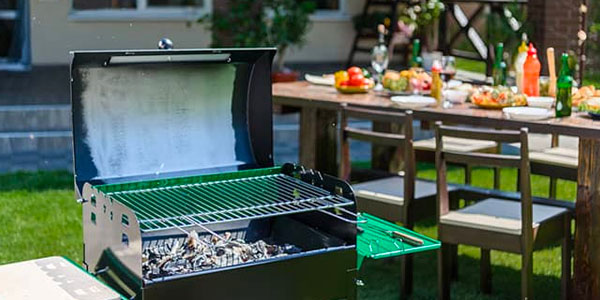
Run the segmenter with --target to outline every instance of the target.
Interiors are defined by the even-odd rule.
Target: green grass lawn
[[[82,262],[82,243],[81,206],[76,203],[72,189],[73,177],[67,172],[42,172],[38,173],[20,173],[0,176],[0,264],[55,255],[67,256],[77,262]],[[459,281],[452,285],[452,295],[457,299],[515,299],[519,297],[520,273],[520,258],[516,255],[492,251],[493,277],[493,295],[485,296],[478,293],[479,279],[479,251],[474,247],[459,246]],[[360,299],[397,299],[399,276],[399,261],[393,259],[376,261],[365,261],[360,274],[366,286],[360,289]],[[537,299],[555,299],[559,297],[560,289],[560,247],[554,247],[534,253],[534,287]],[[434,252],[420,254],[415,256],[415,272],[414,299],[432,299],[436,297],[436,274],[437,259]],[[485,169],[475,169],[473,179],[475,185],[483,187],[492,187],[492,171]],[[575,199],[575,182],[559,182],[559,199]],[[502,170],[502,189],[515,190],[515,170]],[[548,179],[535,176],[533,178],[534,195],[543,196],[547,194]],[[418,223],[416,230],[432,237],[436,237],[436,228],[433,220]],[[419,177],[433,179],[435,175],[435,169],[430,164],[419,164]],[[464,174],[461,169],[449,169],[449,179],[454,182],[462,182]]]

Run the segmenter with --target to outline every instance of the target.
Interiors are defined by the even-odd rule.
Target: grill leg
[[[402,262],[402,274],[401,299],[405,299],[412,293],[413,277],[413,259],[412,254],[408,254],[403,257]]]
[[[490,294],[492,289],[491,272],[491,263],[490,250],[488,249],[481,248],[480,267],[480,288],[482,293],[486,294]]]
[[[401,287],[401,299],[406,299],[412,293],[413,281],[413,254],[409,254],[402,257],[402,261],[401,274],[402,278]],[[413,230],[413,224],[409,220],[405,226],[409,229]]]

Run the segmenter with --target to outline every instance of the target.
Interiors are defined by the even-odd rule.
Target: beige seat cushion
[[[443,137],[444,150],[450,151],[463,152],[478,152],[491,151],[496,149],[497,143],[493,141],[480,140],[476,140],[452,137]],[[428,139],[416,141],[413,144],[414,150],[435,151],[436,146],[436,142],[434,138],[432,139]]]
[[[531,151],[529,155],[531,162],[546,164],[563,167],[576,169],[578,166],[578,149],[557,147],[545,149],[541,151]]]
[[[450,212],[440,217],[440,223],[444,224],[484,230],[516,235],[521,235],[521,204],[517,201],[504,200],[491,198],[476,203],[459,210]],[[542,223],[559,215],[567,213],[567,209],[538,204],[533,204],[533,218],[532,227],[536,228]]]

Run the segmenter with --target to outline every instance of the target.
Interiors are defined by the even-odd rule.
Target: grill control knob
[[[158,45],[158,49],[164,50],[173,49],[173,43],[170,39],[166,38],[163,38],[159,40]]]

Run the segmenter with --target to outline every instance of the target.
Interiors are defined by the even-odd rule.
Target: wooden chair
[[[430,181],[416,180],[414,153],[412,145],[413,123],[412,112],[408,111],[404,113],[351,107],[342,108],[341,128],[342,132],[339,175],[341,179],[349,180],[351,172],[350,149],[350,140],[357,140],[371,143],[375,145],[396,147],[401,152],[403,159],[403,176],[387,174],[387,178],[368,181],[353,185],[353,189],[356,197],[358,211],[369,213],[393,222],[401,222],[405,227],[412,229],[415,221],[428,217],[435,217],[436,184]],[[353,128],[348,126],[348,118],[352,118],[401,125],[403,134],[383,133]],[[412,257],[409,255],[403,258],[402,270],[403,280],[401,293],[408,296],[412,291]]]
[[[532,203],[528,144],[526,128],[519,131],[501,131],[464,128],[444,126],[439,121],[435,126],[437,146],[436,150],[438,222],[438,238],[442,243],[438,261],[439,299],[450,299],[450,276],[452,261],[451,245],[465,244],[481,248],[481,290],[485,293],[491,292],[491,278],[490,249],[521,254],[522,259],[521,280],[521,298],[526,299],[533,299],[532,282],[533,270],[532,265],[533,251],[558,240],[562,241],[562,275],[561,286],[563,299],[567,298],[569,288],[571,264],[571,240],[570,233],[571,215],[567,209],[553,206]],[[520,202],[493,198],[486,199],[457,210],[451,210],[446,175],[446,163],[458,163],[498,167],[518,167],[520,175],[521,197]],[[447,136],[474,139],[491,140],[500,143],[513,143],[517,142],[521,144],[519,156],[513,156],[497,154],[463,153],[443,149],[443,138]]]
[[[444,140],[444,146],[448,150],[467,153],[475,152],[478,153],[500,153],[500,145],[492,141],[488,141],[467,139],[450,137],[446,137]],[[435,157],[436,143],[435,138],[431,138],[413,142],[417,161],[430,162],[435,162]],[[460,164],[459,166],[463,167],[465,171],[465,184],[471,184],[472,166],[468,164],[464,165]],[[494,168],[494,188],[498,190],[500,183],[500,172],[498,168]]]
[[[550,177],[549,197],[556,200],[557,183],[557,179],[563,179],[577,182],[578,156],[578,148],[573,148],[561,147],[558,143],[558,135],[554,134],[552,137],[551,147],[537,151],[530,151],[529,155],[531,163],[531,173]]]

